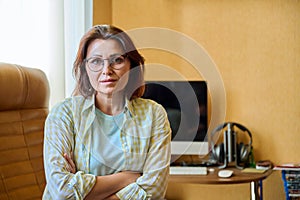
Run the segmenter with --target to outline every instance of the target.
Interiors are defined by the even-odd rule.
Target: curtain
[[[75,82],[72,73],[72,67],[80,39],[86,30],[92,26],[92,0],[0,0],[0,62],[7,62],[24,66],[38,68],[44,71],[48,78],[50,85],[50,107],[62,100],[66,97],[70,96],[75,86]]]

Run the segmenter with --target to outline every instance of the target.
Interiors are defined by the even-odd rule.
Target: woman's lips
[[[115,79],[108,79],[104,80],[101,80],[100,83],[112,83],[116,81]]]

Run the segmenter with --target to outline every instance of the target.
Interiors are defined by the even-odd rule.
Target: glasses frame
[[[91,71],[95,72],[99,72],[103,70],[104,66],[104,61],[107,60],[109,64],[108,66],[112,68],[113,69],[118,70],[122,69],[125,65],[124,64],[128,55],[126,54],[118,54],[113,56],[112,56],[106,59],[100,58],[102,57],[93,56],[89,58],[85,59],[84,60],[85,64]],[[100,65],[98,70],[94,70],[94,69],[90,67],[89,61],[94,58],[98,58],[101,59]],[[117,58],[121,58],[120,57],[124,58],[124,61],[122,63],[118,64],[115,62],[113,61]],[[118,66],[120,67],[115,67]]]

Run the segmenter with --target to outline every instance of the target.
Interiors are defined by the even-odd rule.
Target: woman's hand
[[[85,198],[85,200],[92,200],[100,197],[105,200],[119,200],[115,193],[119,190],[134,182],[142,175],[140,172],[128,171],[123,171],[118,173],[105,176],[98,176],[95,178],[99,179],[103,179],[101,181],[97,180],[95,185],[92,190]],[[65,152],[63,156],[67,162],[66,170],[71,173],[75,174],[77,170],[74,161],[73,156],[73,152],[71,152],[70,155],[66,153]],[[109,186],[109,190],[113,190],[114,192],[105,196],[105,194],[100,194],[102,193],[101,191],[98,195],[99,191],[96,190],[102,190],[104,187],[102,185],[104,182],[107,188],[107,184],[113,186]],[[110,187],[116,187],[115,189],[111,189]]]
[[[103,199],[106,200],[119,200],[119,199],[116,195],[117,192],[130,184],[135,182],[137,178],[141,177],[141,173],[132,171],[123,171],[118,173],[102,176],[97,176],[96,179],[96,183],[89,194],[86,196],[85,200]]]
[[[127,178],[127,183],[128,185],[134,182],[136,182],[136,181],[142,174],[140,172],[132,171],[121,171],[123,172],[118,172],[123,174],[127,177],[126,180]]]
[[[73,160],[73,152],[70,153],[71,156],[70,156],[66,153],[63,155],[66,160],[68,164],[66,168],[68,172],[69,171],[71,173],[75,174],[76,172],[76,166]]]

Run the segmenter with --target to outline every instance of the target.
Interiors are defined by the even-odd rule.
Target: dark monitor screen
[[[208,124],[207,123],[208,119],[207,114],[207,85],[205,81],[146,81],[146,89],[143,98],[151,99],[162,105],[166,110],[172,131],[172,141],[204,141],[207,131]]]

